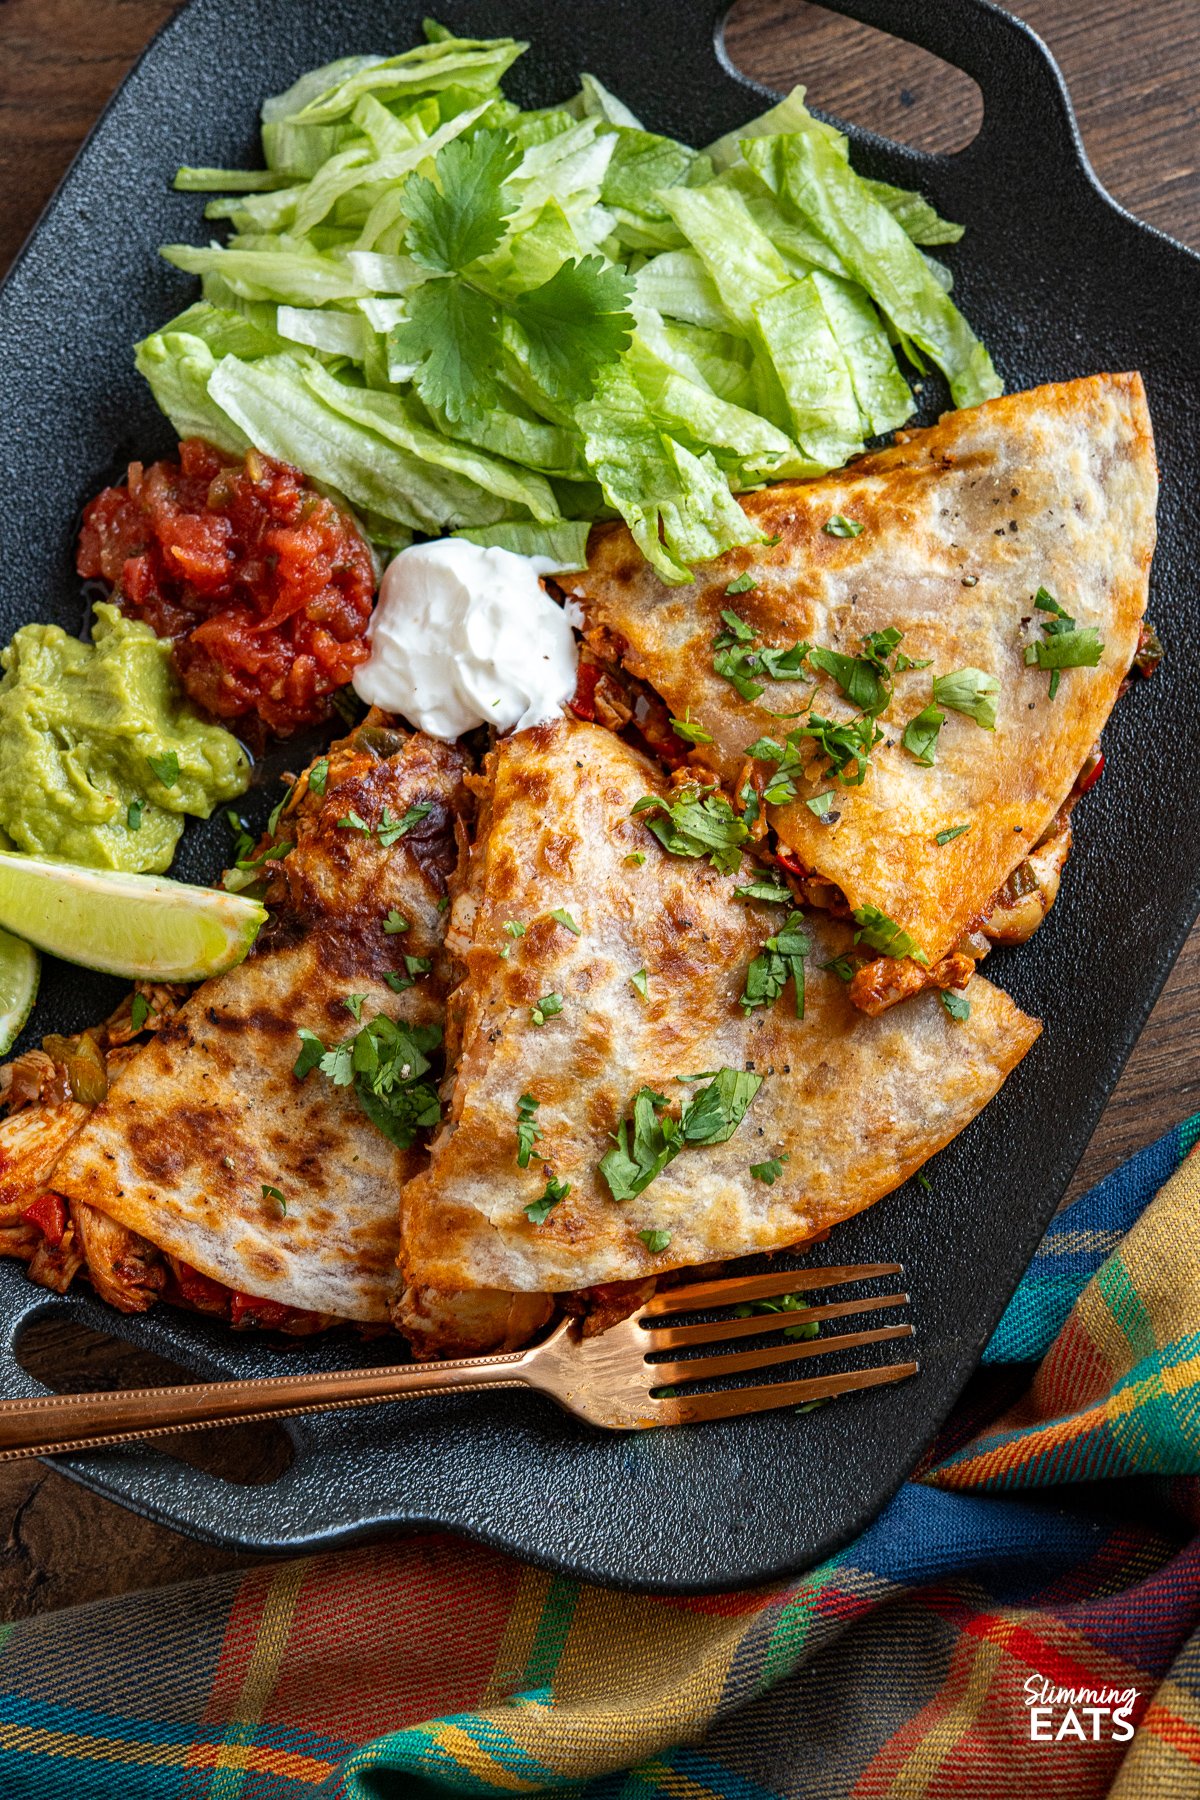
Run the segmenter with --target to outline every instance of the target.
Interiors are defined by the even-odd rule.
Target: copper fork
[[[603,1333],[585,1338],[576,1319],[565,1318],[544,1340],[522,1351],[459,1360],[114,1392],[44,1396],[0,1402],[0,1462],[167,1436],[200,1428],[334,1411],[441,1392],[527,1387],[552,1397],[562,1408],[593,1425],[618,1431],[694,1423],[805,1403],[904,1379],[918,1372],[916,1361],[896,1362],[753,1386],[681,1393],[698,1382],[825,1357],[835,1352],[912,1336],[907,1322],[823,1336],[827,1322],[904,1306],[907,1293],[868,1294],[780,1311],[751,1311],[756,1302],[904,1275],[897,1263],[785,1271],[707,1281],[665,1290]],[[812,1323],[819,1334],[800,1341],[729,1351],[732,1343]],[[743,1313],[686,1324],[659,1325],[659,1319],[734,1306]],[[650,1362],[651,1355],[711,1347],[717,1354]]]

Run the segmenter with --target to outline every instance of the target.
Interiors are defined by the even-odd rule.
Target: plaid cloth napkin
[[[433,1535],[277,1564],[28,1619],[0,1634],[0,1795],[5,1800],[377,1800],[549,1792],[582,1800],[939,1800],[1093,1800],[1179,1800],[1200,1795],[1200,1175],[1198,1115],[1141,1154],[1057,1218],[989,1347],[985,1365],[924,1465],[856,1544],[795,1582],[714,1598],[640,1599],[549,1576],[492,1551]]]

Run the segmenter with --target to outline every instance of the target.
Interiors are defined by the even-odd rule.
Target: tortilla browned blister
[[[467,803],[464,757],[454,746],[369,726],[330,758],[325,798],[315,807],[313,793],[281,819],[278,837],[299,839],[285,859],[272,864],[280,898],[249,957],[232,972],[203,984],[113,1083],[109,1095],[77,1133],[53,1173],[53,1189],[114,1219],[156,1247],[233,1290],[320,1315],[384,1323],[395,1282],[399,1188],[419,1167],[424,1150],[397,1148],[367,1119],[350,1090],[313,1073],[302,1083],[293,1076],[303,1026],[331,1044],[356,1030],[346,997],[360,994],[362,1021],[381,1011],[413,1024],[442,1024],[445,994],[442,899],[456,859],[455,826]],[[430,810],[388,848],[375,835],[385,810],[397,822],[415,805]],[[405,967],[404,955],[432,959],[432,969],[397,996],[384,977]],[[408,931],[387,934],[383,926],[393,908],[408,921]],[[368,831],[338,824],[353,815]]]
[[[932,992],[872,1020],[853,1008],[839,973],[823,966],[851,947],[851,930],[812,915],[804,1016],[797,1019],[791,984],[773,1007],[746,1011],[739,1002],[748,963],[786,916],[778,906],[733,897],[748,874],[720,874],[706,862],[667,854],[632,809],[645,795],[666,793],[660,772],[635,750],[602,728],[566,720],[502,739],[486,764],[477,835],[446,943],[465,973],[448,1001],[449,1107],[426,1170],[409,1183],[403,1195],[402,1263],[407,1283],[397,1322],[419,1342],[436,1336],[439,1297],[464,1289],[566,1291],[787,1246],[866,1207],[900,1184],[974,1117],[1033,1043],[1041,1027],[982,977],[971,979],[969,1018],[955,1023]],[[725,1144],[684,1150],[637,1198],[617,1204],[598,1167],[642,1086],[682,1102],[703,1073],[725,1067],[758,1072],[763,1084],[738,1130]],[[536,1103],[538,1137],[526,1168],[517,1163],[517,1124],[522,1096]],[[571,1190],[538,1225],[525,1214],[552,1176]],[[753,1177],[749,1167],[778,1157],[783,1165],[773,1186]],[[655,1255],[640,1238],[643,1232],[668,1232],[670,1244]],[[559,995],[563,1010],[538,1009],[538,1002]]]
[[[770,823],[807,869],[837,887],[851,908],[874,906],[906,929],[934,965],[989,911],[990,901],[1055,819],[1113,705],[1138,646],[1155,535],[1156,463],[1144,389],[1139,375],[1118,373],[1051,385],[955,413],[824,479],[771,486],[741,502],[771,544],[731,551],[684,588],[664,586],[624,529],[603,528],[592,537],[589,571],[576,579],[593,645],[658,691],[676,717],[694,720],[712,736],[691,758],[739,784],[749,745],[803,727],[797,708],[845,721],[856,711],[830,681],[762,681],[765,692],[748,702],[714,670],[712,642],[730,608],[770,647],[808,643],[854,655],[867,634],[896,627],[906,655],[931,666],[898,675],[864,784],[850,788],[820,778],[825,766],[810,738],[809,794],[836,784],[836,824],[821,821],[799,800],[769,809]],[[995,731],[948,709],[932,767],[924,767],[900,742],[906,724],[931,703],[933,677],[973,668],[1000,680]],[[1049,615],[1033,607],[1040,586],[1082,627],[1096,627],[1105,646],[1098,667],[1065,669],[1053,700],[1046,672],[1023,661]],[[862,531],[850,537],[825,530],[838,515]],[[754,586],[730,595],[730,583],[743,576]],[[937,835],[969,826],[941,846]]]

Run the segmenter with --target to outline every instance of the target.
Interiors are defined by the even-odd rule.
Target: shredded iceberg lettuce
[[[585,567],[587,534],[595,519],[620,515],[665,581],[687,583],[697,565],[758,536],[735,496],[766,481],[823,473],[910,418],[915,406],[906,371],[937,363],[960,405],[1000,391],[989,355],[949,296],[951,273],[921,248],[952,244],[963,234],[920,195],[857,175],[845,136],[807,111],[802,88],[702,151],[653,131],[590,74],[562,105],[522,111],[499,84],[526,46],[514,39],[466,40],[427,20],[424,43],[395,55],[351,56],[311,71],[262,106],[263,169],[181,168],[178,190],[212,195],[205,216],[229,230],[224,241],[164,246],[167,260],[200,278],[202,299],[137,346],[137,365],[174,427],[236,453],[252,444],[295,465],[354,509],[381,554],[421,534],[455,533],[542,557],[563,571]]]

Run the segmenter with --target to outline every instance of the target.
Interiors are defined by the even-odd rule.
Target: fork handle
[[[378,1402],[444,1392],[527,1385],[528,1351],[446,1362],[214,1382],[179,1386],[79,1394],[52,1394],[0,1402],[0,1461],[108,1446],[247,1421],[270,1420],[370,1405]]]

